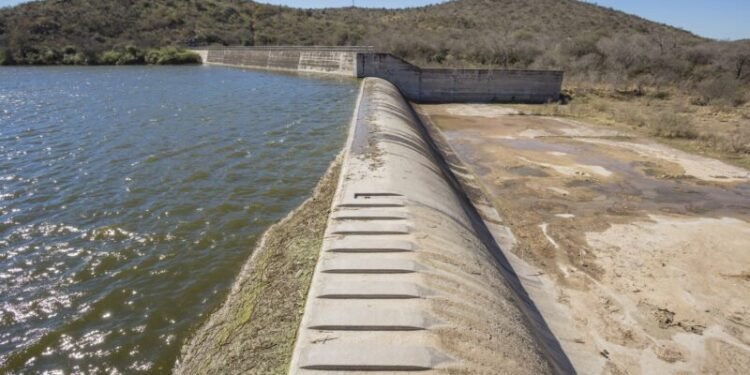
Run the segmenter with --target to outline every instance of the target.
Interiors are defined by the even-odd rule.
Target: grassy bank
[[[169,65],[198,64],[202,62],[199,55],[189,50],[173,47],[142,49],[132,46],[114,49],[98,53],[86,51],[79,51],[76,47],[68,46],[60,49],[48,47],[29,48],[21,52],[0,51],[0,65]]]
[[[316,188],[313,196],[283,220],[268,230],[238,277],[224,305],[212,315],[183,348],[181,361],[174,372],[178,374],[286,374],[290,361],[308,290],[321,247],[331,204],[338,180],[341,162],[338,158],[331,166]]]
[[[712,95],[701,93],[688,94],[679,90],[651,89],[625,90],[587,86],[574,86],[567,90],[568,103],[564,104],[555,103],[539,106],[515,105],[523,114],[566,117],[634,132],[639,135],[654,137],[665,143],[690,152],[695,152],[720,159],[750,169],[750,105],[746,100],[748,93],[743,92],[737,93],[732,87],[725,97],[719,93]]]

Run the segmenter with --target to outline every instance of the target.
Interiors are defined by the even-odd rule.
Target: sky
[[[701,36],[724,40],[750,39],[750,0],[597,0],[591,1],[603,6],[610,7],[640,16],[644,18],[682,28]],[[328,7],[351,6],[352,0],[262,0],[262,2],[307,8],[314,7]],[[369,7],[404,7],[425,5],[440,2],[435,0],[354,0],[356,6]],[[0,6],[14,5],[24,0],[0,0]]]

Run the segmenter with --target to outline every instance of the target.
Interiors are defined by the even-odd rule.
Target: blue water
[[[305,199],[342,145],[356,95],[356,82],[196,66],[192,67],[42,68],[0,68],[0,373],[165,373],[173,366],[183,342],[220,303],[262,231]]]

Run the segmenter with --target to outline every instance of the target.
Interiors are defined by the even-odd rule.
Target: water
[[[162,373],[170,371],[186,338],[221,302],[262,231],[304,200],[343,144],[356,93],[356,81],[309,78],[218,68],[194,67],[167,68],[129,68],[0,68],[0,373]]]

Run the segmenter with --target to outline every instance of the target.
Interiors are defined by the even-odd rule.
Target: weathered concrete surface
[[[233,47],[207,48],[205,62],[209,64],[254,68],[274,71],[303,72],[327,74],[354,77],[358,76],[356,59],[359,52],[365,52],[371,49],[366,47]]]
[[[191,49],[191,51],[199,55],[201,59],[201,61],[204,65],[208,64],[208,50],[206,49]]]
[[[314,274],[292,360],[290,374],[318,373],[322,371],[375,372],[424,371],[435,373],[518,374],[572,373],[572,367],[519,285],[508,263],[504,262],[494,239],[477,213],[461,192],[426,135],[422,126],[395,86],[381,79],[368,78],[364,82],[353,121],[338,188],[334,197],[319,263]]]

